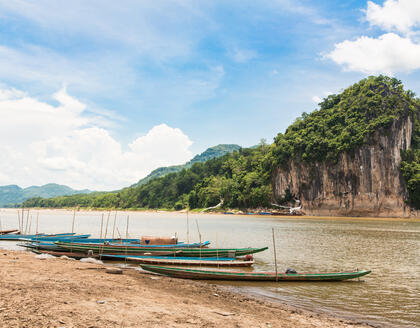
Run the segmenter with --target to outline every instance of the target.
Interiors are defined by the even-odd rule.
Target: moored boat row
[[[182,243],[173,237],[169,238],[151,237],[136,239],[90,238],[90,234],[80,235],[74,233],[19,235],[17,230],[1,231],[0,240],[17,240],[22,241],[18,245],[29,249],[38,254],[47,254],[60,257],[65,256],[80,259],[88,257],[105,260],[127,261],[140,264],[142,269],[151,272],[178,278],[210,280],[276,281],[339,281],[361,277],[371,272],[367,270],[360,270],[344,272],[288,272],[282,273],[270,272],[208,270],[189,268],[182,268],[178,266],[201,267],[251,267],[254,263],[253,257],[249,254],[254,254],[267,250],[269,247],[251,248],[209,248],[210,241],[199,243]],[[156,240],[166,242],[162,244],[156,244]]]

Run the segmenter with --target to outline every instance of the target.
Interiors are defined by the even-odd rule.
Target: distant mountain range
[[[154,170],[148,175],[144,178],[140,180],[135,184],[130,187],[137,187],[143,185],[151,180],[168,174],[177,172],[181,171],[190,167],[195,163],[201,162],[205,162],[213,158],[217,158],[233,152],[239,150],[241,147],[235,144],[221,144],[209,148],[202,153],[198,155],[188,162],[182,165],[178,165],[166,167],[161,167]]]
[[[11,207],[28,199],[36,197],[49,198],[60,196],[91,193],[93,191],[87,190],[75,190],[67,186],[51,183],[41,186],[31,186],[26,188],[22,188],[16,185],[0,186],[0,207]],[[131,186],[132,187],[140,186],[155,178],[157,178],[172,173],[181,171],[190,167],[195,163],[201,162],[205,162],[210,159],[220,157],[224,155],[240,149],[241,147],[235,144],[221,144],[210,148],[209,148],[202,153],[196,156],[191,160],[185,164],[158,168],[153,171],[147,176]]]
[[[31,186],[26,188],[22,188],[16,185],[0,186],[0,207],[9,206],[16,204],[22,203],[24,200],[35,197],[49,198],[59,196],[70,195],[84,193],[90,193],[90,190],[75,190],[67,186],[51,183],[41,186]]]

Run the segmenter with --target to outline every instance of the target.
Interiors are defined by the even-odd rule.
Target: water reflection
[[[381,220],[294,218],[280,218],[265,216],[255,216],[209,215],[189,214],[189,232],[187,236],[187,220],[185,214],[169,213],[119,212],[117,218],[115,236],[125,236],[127,219],[129,214],[129,238],[137,238],[143,235],[172,235],[176,233],[181,240],[199,241],[196,220],[204,240],[212,240],[212,247],[257,247],[270,246],[270,250],[255,255],[255,267],[250,270],[263,271],[274,271],[274,262],[271,229],[275,228],[277,258],[279,271],[283,271],[290,266],[298,271],[327,271],[365,269],[372,270],[372,274],[363,278],[366,282],[318,283],[269,283],[231,282],[227,283],[243,292],[249,292],[292,303],[299,306],[311,309],[319,309],[379,324],[412,327],[420,324],[420,286],[419,282],[420,258],[420,220]],[[47,233],[71,231],[73,213],[69,211],[46,211],[40,211],[38,230]],[[77,212],[74,230],[80,233],[92,233],[94,237],[99,237],[101,225],[101,212]],[[16,210],[0,210],[3,229],[18,227]],[[112,213],[110,217],[107,237],[111,237],[114,217]],[[105,213],[105,223],[109,214]],[[33,233],[36,227],[32,224]]]

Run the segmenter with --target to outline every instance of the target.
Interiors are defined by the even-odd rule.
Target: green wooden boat
[[[148,271],[165,275],[176,278],[206,280],[224,280],[247,281],[339,281],[357,278],[361,277],[370,273],[371,271],[366,270],[346,272],[322,272],[314,273],[310,272],[294,273],[278,273],[276,278],[276,272],[252,272],[230,271],[213,270],[193,269],[178,268],[161,266],[140,264],[141,268]]]
[[[140,246],[122,245],[108,245],[61,242],[55,242],[55,244],[65,249],[80,252],[88,252],[90,249],[93,253],[110,254],[108,253],[117,254],[129,254],[147,252],[152,254],[163,250],[155,247]],[[204,248],[194,248],[172,247],[165,247],[164,252],[172,252],[184,257],[230,257],[234,258],[240,256],[261,252],[269,248],[268,247],[258,248],[232,248],[228,249]]]

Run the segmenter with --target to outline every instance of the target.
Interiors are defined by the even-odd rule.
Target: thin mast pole
[[[32,222],[32,218],[33,218],[31,214],[29,224],[28,234],[32,233],[31,232]]]
[[[18,224],[19,234],[22,234],[21,223],[20,215],[20,211],[19,210],[17,211],[18,217]]]
[[[187,209],[187,244],[188,244],[190,243],[189,238],[189,212]]]
[[[28,208],[26,220],[25,230],[25,234],[27,234],[28,223],[29,217],[29,210]]]
[[[24,226],[23,227],[24,218],[24,206],[22,206],[21,222],[21,234],[24,234],[24,230],[23,232]]]
[[[129,215],[127,215],[126,230],[126,237],[125,246],[126,244],[125,251],[125,265],[127,265],[127,253],[128,241],[127,243],[128,237],[129,221]]]
[[[202,257],[201,251],[202,247],[201,236],[201,234],[198,223],[198,221],[196,218],[196,223],[199,236],[200,248],[200,260],[201,261],[201,257]],[[200,267],[201,266],[201,262],[200,262]]]
[[[100,236],[100,240],[102,239],[103,223],[104,218],[104,214],[102,212],[101,219],[101,223]],[[101,259],[101,255],[103,251],[104,247],[104,244],[102,247],[102,252],[99,246],[100,255],[99,253],[99,259]]]
[[[38,230],[39,216],[39,212],[37,213],[36,222],[36,237],[38,234]]]
[[[112,239],[114,239],[116,224],[117,215],[117,211],[115,211],[114,221],[113,226]]]
[[[218,244],[218,232],[216,232],[216,250],[217,264],[218,270],[219,268],[219,259]]]
[[[107,235],[108,229],[109,220],[111,212],[112,211],[109,211],[106,223],[105,233],[104,238],[104,243]]]
[[[277,261],[276,250],[275,239],[274,228],[272,228],[273,245],[274,253],[275,269],[276,279],[276,283],[278,280],[278,272]]]
[[[71,243],[73,244],[74,238],[74,228],[75,218],[76,212],[76,208],[74,208],[73,216],[72,221],[72,229],[71,233],[72,233]],[[72,246],[71,248],[71,253],[72,251]]]

